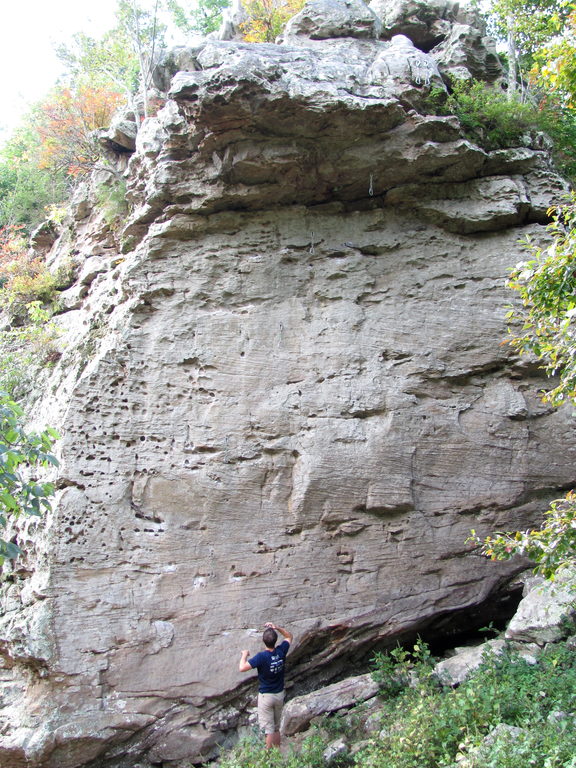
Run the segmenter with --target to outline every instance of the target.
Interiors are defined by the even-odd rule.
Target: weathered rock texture
[[[505,339],[506,269],[521,259],[520,237],[542,234],[546,208],[564,188],[537,144],[489,153],[465,140],[456,119],[425,114],[424,101],[432,85],[443,87],[435,51],[461,20],[444,13],[441,24],[416,24],[423,51],[407,37],[415,27],[381,19],[372,28],[391,26],[390,41],[365,35],[371,12],[354,1],[340,33],[327,21],[332,39],[311,39],[294,20],[282,46],[213,41],[173,54],[156,78],[170,91],[165,108],[141,127],[126,174],[132,210],[117,240],[85,189],[74,200],[72,221],[52,250],[55,261],[73,257],[80,263],[77,283],[63,296],[63,357],[55,371],[40,415],[62,431],[58,502],[41,535],[30,532],[28,558],[17,566],[5,591],[0,635],[4,662],[0,767],[71,768],[82,766],[184,765],[200,760],[244,722],[256,688],[236,671],[239,650],[259,648],[259,631],[266,619],[290,625],[296,636],[290,673],[295,692],[308,690],[363,662],[374,646],[426,627],[453,631],[498,608],[500,589],[516,566],[487,563],[464,544],[472,526],[481,532],[527,525],[539,518],[548,500],[575,481],[573,427],[568,413],[551,411],[538,401],[539,371],[513,357]]]

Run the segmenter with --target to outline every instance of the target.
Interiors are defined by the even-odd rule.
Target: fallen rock
[[[302,696],[291,699],[284,707],[282,722],[282,730],[286,735],[291,735],[306,729],[313,718],[329,713],[333,713],[374,697],[378,692],[378,686],[369,673],[361,676],[349,678]]]
[[[480,645],[460,650],[454,655],[438,663],[434,668],[434,674],[443,685],[450,686],[456,686],[465,681],[470,675],[474,671],[479,667],[488,653],[500,656],[506,645],[504,640],[497,639],[488,641]]]
[[[563,639],[571,633],[570,620],[576,615],[575,602],[575,588],[576,580],[573,572],[565,571],[559,573],[554,582],[539,580],[534,580],[530,583],[528,592],[521,602],[505,633],[506,640],[527,643],[534,643],[540,646]]]
[[[329,743],[323,753],[323,758],[326,763],[328,763],[346,754],[349,750],[348,744],[344,738],[342,737]]]

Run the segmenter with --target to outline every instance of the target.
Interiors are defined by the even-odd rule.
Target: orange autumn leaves
[[[249,18],[246,22],[240,25],[244,36],[244,40],[248,42],[274,42],[285,26],[288,20],[302,9],[305,0],[243,0],[243,6]]]
[[[100,154],[96,131],[109,127],[113,113],[126,101],[121,94],[102,87],[82,86],[74,90],[67,88],[58,88],[53,92],[52,96],[41,104],[37,113],[37,131],[40,139],[39,166],[43,168],[53,168],[66,171],[70,176],[77,176],[92,170],[99,159]]]
[[[39,138],[38,165],[41,169],[63,171],[74,178],[89,172],[96,166],[101,157],[101,150],[98,142],[97,131],[109,127],[113,115],[117,109],[126,104],[125,96],[110,88],[82,85],[75,88],[59,87],[36,109],[34,126]],[[245,40],[249,42],[273,42],[282,31],[288,20],[302,9],[305,0],[242,0],[249,19],[241,25]]]

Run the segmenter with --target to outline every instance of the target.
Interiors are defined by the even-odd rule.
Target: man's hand
[[[239,671],[242,672],[248,671],[252,669],[251,665],[248,663],[247,659],[249,655],[249,651],[244,649],[241,653],[241,657],[239,665]]]
[[[274,630],[280,633],[283,637],[286,640],[291,644],[293,639],[293,634],[287,630],[271,622],[265,623],[265,628],[269,628]]]

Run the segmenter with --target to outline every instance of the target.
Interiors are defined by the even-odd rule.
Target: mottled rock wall
[[[0,767],[73,768],[80,766],[189,765],[246,722],[254,683],[235,671],[241,648],[257,650],[263,621],[281,621],[296,633],[290,676],[296,692],[335,679],[382,642],[459,616],[462,629],[478,605],[497,607],[501,588],[516,566],[486,563],[464,544],[471,527],[481,532],[526,525],[538,519],[546,503],[575,481],[573,427],[569,414],[542,406],[536,391],[544,384],[535,366],[517,361],[505,344],[506,270],[521,258],[520,237],[542,236],[546,208],[564,188],[534,136],[524,146],[488,153],[464,139],[456,119],[427,115],[423,104],[431,86],[444,87],[436,59],[404,37],[303,38],[294,21],[290,40],[281,46],[212,41],[175,53],[157,78],[171,88],[165,108],[142,126],[126,173],[132,210],[120,233],[111,232],[87,191],[76,197],[74,215],[51,255],[55,261],[73,256],[81,263],[77,283],[63,296],[63,355],[47,390],[41,415],[63,431],[58,503],[41,534],[30,532],[29,557],[17,565],[5,592],[0,634],[4,659]],[[345,21],[346,33],[366,26]]]

